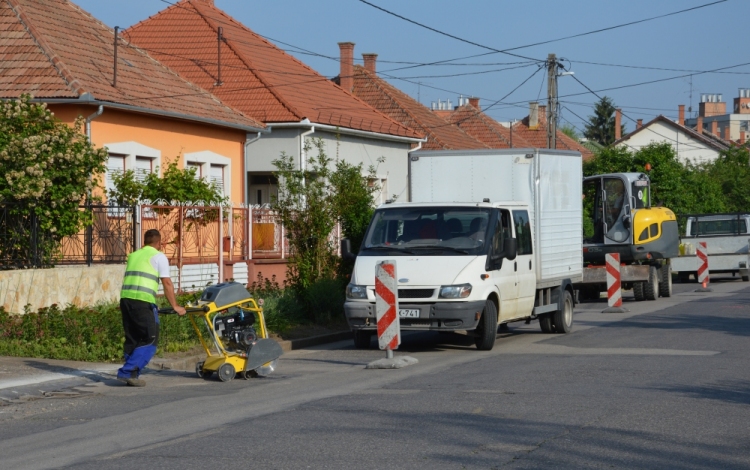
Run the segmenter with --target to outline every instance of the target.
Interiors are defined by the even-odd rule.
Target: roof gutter
[[[59,98],[55,99],[43,98],[34,98],[32,102],[41,102],[53,104],[78,104],[106,106],[111,109],[117,109],[126,111],[191,121],[242,130],[246,132],[259,133],[269,133],[271,128],[267,129],[219,120],[163,110],[159,110],[111,102],[102,101],[94,99],[90,94],[86,93],[79,98]]]
[[[417,143],[427,142],[427,138],[406,137],[367,131],[353,129],[310,122],[307,118],[299,122],[274,123],[267,126],[269,130],[276,128],[292,128],[307,127],[314,128],[318,131],[326,131],[343,134],[385,140],[400,142]]]

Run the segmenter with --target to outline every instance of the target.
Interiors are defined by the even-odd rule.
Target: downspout
[[[87,264],[90,268],[93,263],[92,257],[93,249],[93,238],[92,227],[90,226],[86,228],[85,237],[85,250],[87,260]],[[92,121],[102,115],[104,109],[104,105],[99,105],[97,111],[86,118],[85,123],[85,130],[89,143],[93,145],[92,139],[91,122]],[[91,203],[92,195],[92,188],[89,188],[87,194],[87,199],[86,201],[87,205]],[[91,181],[94,175],[89,175],[88,180]]]
[[[407,201],[411,201],[412,184],[411,181],[411,157],[409,156],[407,164]],[[426,140],[426,139],[419,141],[417,147],[408,152],[408,155],[412,152],[417,151],[421,149],[423,144]]]
[[[247,193],[247,173],[249,165],[248,158],[248,152],[249,146],[253,143],[257,141],[261,138],[262,134],[261,132],[257,132],[257,136],[253,138],[248,137],[252,134],[248,133],[246,135],[246,139],[244,144],[243,157],[243,177],[242,182],[243,198],[245,199],[245,203],[249,206],[250,204],[249,200],[249,196]]]
[[[315,131],[315,126],[311,126],[309,130],[301,133],[300,138],[300,169],[302,172],[306,168],[307,162],[307,157],[305,149],[305,137],[314,133]]]
[[[85,128],[86,134],[90,142],[92,141],[91,130],[91,121],[101,116],[104,110],[104,106],[100,105],[96,112],[87,117],[85,121]]]

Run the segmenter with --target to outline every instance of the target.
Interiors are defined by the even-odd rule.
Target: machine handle
[[[162,308],[158,310],[159,315],[160,314],[176,314],[176,313],[173,308]]]

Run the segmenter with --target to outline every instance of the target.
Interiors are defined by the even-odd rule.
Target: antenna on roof
[[[115,26],[114,31],[114,62],[113,77],[113,81],[112,86],[115,87],[117,86],[117,80],[118,58],[118,36],[119,26]]]
[[[218,62],[217,81],[214,86],[221,86],[223,83],[221,79],[221,46],[223,39],[223,28],[219,27],[217,32],[218,54]]]

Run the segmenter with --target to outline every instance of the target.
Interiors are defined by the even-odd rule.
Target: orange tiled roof
[[[361,66],[354,65],[354,84],[353,93],[372,106],[400,123],[425,135],[428,139],[421,148],[426,150],[459,149],[473,149],[488,148],[486,145],[467,134],[456,126],[432,112],[431,110],[368,70]]]
[[[118,49],[118,65],[117,86],[113,87],[114,31],[67,0],[0,0],[0,97],[15,98],[27,92],[40,99],[67,99],[76,100],[87,93],[96,101],[136,107],[137,111],[214,123],[248,130],[262,128],[263,124],[247,117],[223,104],[214,96],[186,81],[142,51],[122,43]]]
[[[187,79],[210,91],[227,103],[265,123],[296,122],[306,119],[316,123],[412,138],[420,138],[413,131],[388,118],[254,32],[214,6],[212,0],[183,0],[126,30],[125,36]],[[217,38],[219,26],[225,39],[221,54],[221,86],[216,85],[218,79]]]
[[[530,143],[532,148],[547,148],[547,125],[546,120],[541,119],[537,129],[529,129],[529,116],[513,125],[514,140],[517,134]],[[593,154],[590,150],[558,130],[556,138],[556,148],[560,150],[570,150],[580,152],[584,161],[593,158]]]
[[[527,148],[534,147],[519,134],[511,135],[510,129],[504,126],[470,104],[466,104],[459,107],[450,114],[447,119],[473,137],[487,145],[488,147],[496,149],[504,149],[511,148],[511,141],[513,148]]]

